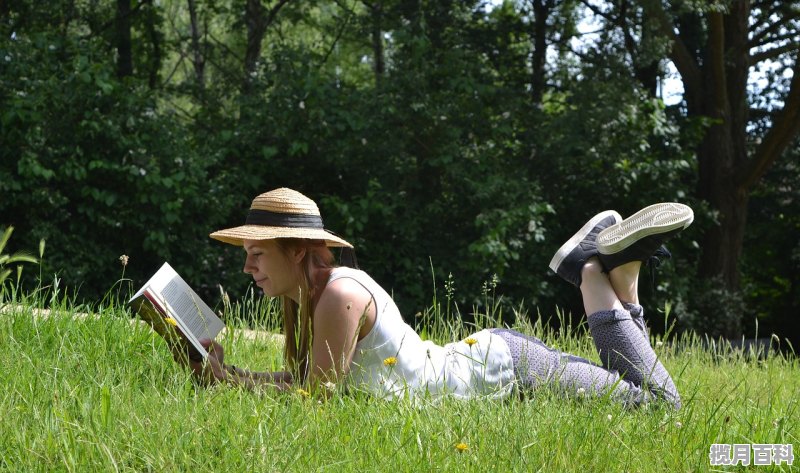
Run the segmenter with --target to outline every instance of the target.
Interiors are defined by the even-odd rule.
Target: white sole
[[[618,222],[622,221],[622,217],[618,212],[611,210],[607,210],[596,215],[585,224],[581,229],[559,248],[549,263],[549,267],[552,271],[557,273],[557,269],[566,256],[584,239],[599,222],[611,216],[615,216]]]
[[[617,224],[609,227],[599,233],[597,239],[597,248],[599,253],[606,255],[615,254],[627,248],[637,241],[649,235],[666,233],[676,229],[686,228],[692,223],[694,216],[692,209],[684,204],[674,203],[659,203],[644,208]]]

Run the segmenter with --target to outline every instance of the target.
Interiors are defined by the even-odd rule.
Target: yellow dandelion
[[[464,452],[469,449],[468,445],[462,442],[455,445],[455,449],[459,452]]]
[[[296,391],[297,394],[301,396],[301,397],[308,398],[310,397],[310,393],[307,391],[301,388],[297,388]]]
[[[474,338],[470,337],[464,340],[465,343],[470,346],[470,347],[478,342],[479,341]]]
[[[164,319],[166,323],[173,326],[177,326],[177,322],[174,318],[170,317],[167,317]]]
[[[397,362],[397,358],[395,357],[389,357],[383,360],[383,364],[386,366],[394,366]]]

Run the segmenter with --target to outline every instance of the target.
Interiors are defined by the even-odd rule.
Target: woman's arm
[[[339,383],[348,372],[359,336],[369,331],[375,323],[377,313],[371,294],[362,286],[353,280],[344,278],[333,282],[326,287],[315,309],[313,325],[314,329],[311,353],[312,368],[304,385],[310,392],[317,391],[319,387]],[[272,387],[282,390],[288,390],[297,383],[290,372],[254,372],[224,364],[224,351],[218,343],[205,339],[200,341],[210,354],[204,362],[194,362],[183,356],[180,360],[186,360],[198,379],[209,384],[224,382],[254,390],[263,387]]]
[[[252,371],[237,367],[233,365],[222,365],[227,373],[226,381],[231,384],[243,386],[252,389],[262,386],[273,386],[286,391],[295,382],[292,375],[289,371],[271,372],[260,372]]]
[[[208,357],[204,360],[199,362],[191,360],[183,354],[173,352],[175,359],[182,364],[186,363],[199,380],[207,384],[215,384],[219,382],[226,382],[230,384],[244,387],[251,390],[255,390],[264,387],[276,388],[280,390],[289,390],[293,383],[293,375],[288,372],[253,372],[230,365],[224,364],[224,350],[220,344],[207,339],[203,339],[199,341],[208,352]]]
[[[311,354],[312,369],[309,373],[308,386],[310,391],[316,391],[319,387],[339,382],[348,372],[360,335],[369,331],[374,324],[376,316],[376,309],[370,293],[362,286],[352,279],[342,278],[331,283],[327,286],[315,308],[313,324],[314,329]]]

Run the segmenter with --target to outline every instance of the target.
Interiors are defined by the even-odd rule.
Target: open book
[[[129,302],[137,313],[160,335],[167,341],[171,348],[178,347],[188,350],[189,358],[195,361],[201,361],[209,355],[199,341],[202,337],[212,339],[225,327],[223,323],[168,263],[164,264],[131,299]]]

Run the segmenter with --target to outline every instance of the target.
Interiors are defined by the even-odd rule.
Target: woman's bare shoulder
[[[339,278],[328,283],[320,299],[315,311],[315,317],[323,316],[330,321],[337,319],[353,319],[361,326],[359,338],[363,337],[372,327],[376,318],[376,313],[375,303],[369,291],[355,280],[348,278]]]
[[[368,290],[361,284],[355,280],[350,278],[337,278],[327,284],[319,302],[320,306],[337,307],[343,305],[347,308],[348,304],[357,307],[364,307],[371,302],[372,296]]]

